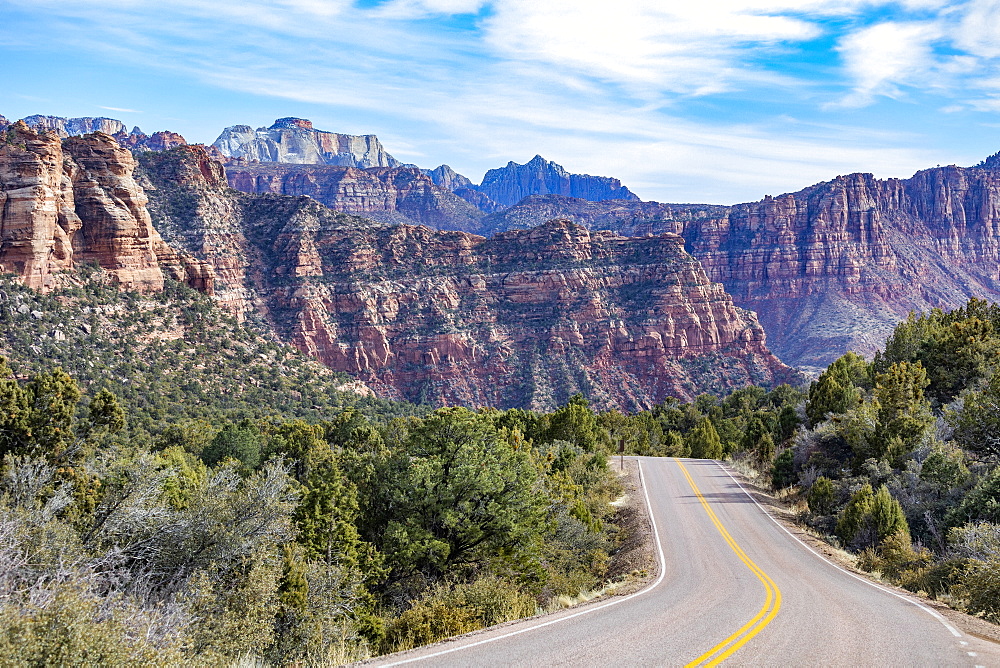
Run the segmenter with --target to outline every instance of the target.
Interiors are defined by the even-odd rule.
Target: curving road
[[[806,547],[769,516],[720,465],[710,460],[638,459],[660,549],[661,571],[653,585],[636,594],[514,623],[407,652],[376,659],[378,665],[416,664],[439,666],[611,666],[695,665],[802,666],[1000,666],[998,646],[963,634],[929,608],[836,567]]]

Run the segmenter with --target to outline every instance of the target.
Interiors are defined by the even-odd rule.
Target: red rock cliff
[[[106,134],[98,133],[61,140],[55,132],[36,133],[21,121],[8,129],[0,149],[0,269],[19,275],[29,287],[45,290],[54,286],[59,273],[72,268],[79,261],[95,261],[123,285],[143,292],[163,289],[164,271],[210,293],[213,279],[208,265],[171,249],[153,227],[146,209],[146,194],[133,178],[135,164],[131,153]]]
[[[895,325],[908,311],[958,307],[973,296],[1000,301],[1000,234],[1000,171],[984,168],[943,167],[920,172],[909,179],[878,180],[869,174],[850,174],[792,193],[731,207],[619,202],[591,202],[556,196],[534,197],[483,221],[487,230],[529,226],[556,215],[567,215],[593,229],[613,229],[629,234],[673,232],[684,235],[687,250],[701,261],[711,279],[722,283],[738,305],[756,311],[768,335],[769,346],[786,362],[816,371],[848,350],[872,354]]]

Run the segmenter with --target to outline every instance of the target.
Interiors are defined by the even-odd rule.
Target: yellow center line
[[[739,559],[749,568],[765,587],[766,595],[765,603],[758,613],[733,634],[685,666],[691,668],[697,666],[715,667],[735,652],[771,622],[778,612],[781,604],[781,592],[771,578],[750,559],[725,528],[695,483],[689,472],[680,460],[675,458],[678,465],[715,527]]]

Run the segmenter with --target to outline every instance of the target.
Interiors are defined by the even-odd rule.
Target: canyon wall
[[[165,273],[211,293],[213,278],[208,265],[169,247],[154,229],[147,210],[145,192],[132,177],[135,166],[132,154],[107,134],[99,133],[62,140],[56,132],[36,132],[21,120],[6,130],[0,148],[0,270],[18,275],[31,288],[50,290],[65,272],[81,262],[95,262],[124,286],[145,292],[162,290]]]
[[[796,192],[730,207],[617,202],[592,203],[568,198],[533,198],[483,221],[484,229],[499,230],[529,226],[562,214],[595,229],[606,228],[629,234],[678,233],[685,238],[687,250],[701,261],[711,279],[722,283],[739,306],[756,311],[768,335],[769,346],[787,363],[815,371],[850,349],[872,355],[897,322],[911,311],[958,307],[971,296],[1000,301],[1000,237],[1000,173],[984,165],[974,168],[946,167],[924,170],[907,179],[878,180],[870,174],[850,174]]]
[[[534,229],[484,237],[457,231],[439,232],[423,226],[382,224],[334,211],[307,197],[243,194],[227,188],[206,153],[194,146],[140,156],[150,192],[154,221],[171,242],[209,261],[217,276],[217,294],[235,307],[265,319],[281,337],[337,370],[350,373],[384,396],[438,404],[513,406],[550,409],[581,390],[600,408],[646,408],[668,396],[693,397],[698,393],[793,379],[795,374],[768,351],[762,330],[752,313],[736,308],[721,286],[709,280],[700,264],[683,250],[683,240],[674,233],[632,240],[609,232],[594,233],[566,221],[552,221]]]
[[[337,211],[357,214],[386,223],[424,224],[432,227],[475,232],[479,230],[483,212],[446,188],[436,184],[428,174],[416,168],[361,168],[320,165],[307,165],[233,161],[227,164],[226,171],[231,187],[249,193],[270,193],[297,196],[307,195]]]

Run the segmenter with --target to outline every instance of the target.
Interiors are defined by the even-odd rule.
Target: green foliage
[[[723,451],[721,441],[713,423],[708,417],[703,417],[689,434],[686,440],[687,447],[690,451],[690,457],[704,459],[720,459],[723,455]]]
[[[495,577],[485,577],[466,585],[441,585],[431,590],[388,625],[381,650],[385,652],[401,651],[456,635],[534,614],[537,605],[532,597],[520,591],[514,583]]]
[[[996,523],[980,522],[953,529],[949,535],[949,541],[958,555],[965,559],[954,593],[963,598],[968,612],[978,614],[995,623],[1000,623],[1000,526]]]
[[[956,415],[952,414],[951,421],[955,423],[955,438],[964,447],[980,457],[993,460],[1000,459],[1000,374],[994,374],[982,388],[965,393],[962,411]]]
[[[242,464],[242,469],[247,472],[255,470],[260,462],[263,439],[257,427],[249,419],[237,424],[228,424],[224,426],[203,451],[201,456],[207,465],[213,466],[228,459],[236,460]]]
[[[889,536],[898,532],[905,532],[907,542],[909,538],[909,528],[900,503],[892,497],[884,484],[876,493],[870,484],[866,484],[853,495],[838,519],[836,528],[837,534],[844,543],[854,548],[875,548]]]
[[[382,537],[382,550],[398,579],[419,573],[428,578],[439,578],[458,565],[470,566],[524,550],[535,540],[544,502],[535,487],[535,470],[526,452],[516,449],[483,419],[467,409],[440,409],[410,430],[403,449],[387,461],[387,506],[393,509]]]
[[[948,515],[948,521],[952,526],[956,526],[972,522],[985,522],[1000,523],[1000,467],[996,467],[983,476]]]
[[[864,359],[852,352],[849,352],[830,365],[810,387],[806,407],[806,413],[810,426],[814,426],[826,419],[828,415],[844,413],[858,405],[862,399],[861,388],[870,386],[870,367]]]
[[[0,607],[0,663],[7,666],[160,666],[166,663],[181,663],[183,658],[177,637],[158,644],[142,633],[136,633],[131,616],[138,612],[125,608],[109,612],[100,597],[94,595],[76,582],[57,587],[48,600],[29,604],[20,610],[8,604]]]
[[[771,469],[772,483],[775,489],[784,489],[796,483],[796,477],[794,467],[794,454],[792,450],[786,449],[779,454],[775,459]]]
[[[807,497],[808,506],[810,511],[819,515],[827,515],[831,513],[834,507],[835,499],[835,492],[833,482],[824,476],[820,476],[815,481],[809,491]]]

